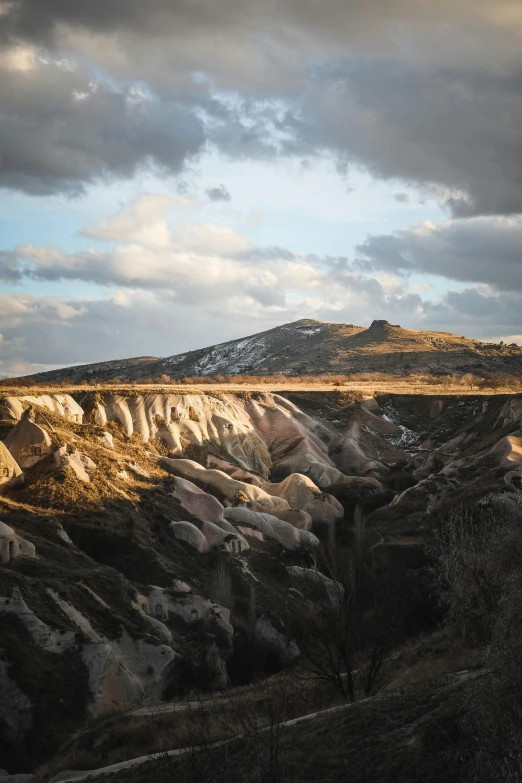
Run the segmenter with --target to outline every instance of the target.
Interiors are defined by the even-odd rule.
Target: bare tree
[[[365,551],[364,518],[356,514],[355,539],[353,548],[349,553],[330,552],[322,558],[321,567],[326,579],[317,582],[314,599],[306,611],[296,618],[294,629],[300,645],[302,655],[299,669],[305,677],[330,683],[346,701],[353,702],[359,697],[373,694],[381,684],[384,665],[396,643],[403,625],[406,603],[397,580],[388,565]]]

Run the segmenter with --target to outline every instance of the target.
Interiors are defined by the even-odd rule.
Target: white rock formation
[[[251,472],[238,467],[227,461],[219,458],[213,455],[209,455],[207,459],[207,468],[214,468],[223,472],[235,479],[249,483],[259,487],[264,488],[267,482],[255,474]]]
[[[193,523],[185,521],[174,521],[169,524],[169,530],[176,539],[183,541],[194,548],[199,552],[207,552],[210,548],[209,543],[204,535]]]
[[[522,398],[517,396],[509,398],[504,405],[496,422],[495,427],[511,427],[516,424],[522,425]]]
[[[272,495],[285,499],[291,507],[305,512],[309,515],[314,523],[334,523],[344,516],[344,509],[337,499],[330,495],[323,493],[308,476],[297,473],[293,473],[278,484],[271,484],[266,486],[267,491]]]
[[[4,443],[21,468],[25,469],[30,467],[49,456],[53,451],[53,443],[47,431],[27,417],[23,417],[7,436]]]
[[[310,417],[282,396],[268,393],[245,399],[235,395],[220,395],[219,399],[209,394],[145,394],[123,395],[97,392],[87,394],[83,401],[86,420],[104,427],[109,420],[119,422],[128,436],[138,432],[146,443],[152,438],[162,438],[174,456],[182,456],[185,443],[215,446],[222,457],[209,457],[209,465],[220,468],[217,472],[226,474],[230,480],[262,490],[272,468],[284,475],[299,473],[307,476],[322,490],[334,485],[348,485],[355,493],[359,490],[378,492],[382,487],[374,478],[357,476],[345,475],[351,470],[350,466],[365,465],[363,472],[368,476],[383,470],[383,463],[360,448],[368,419],[380,434],[397,426],[370,412],[368,404],[359,410],[351,431],[340,442],[338,433]],[[69,418],[81,420],[83,410],[67,395],[22,396],[19,401],[41,406]],[[329,454],[330,447],[341,442],[346,468],[336,459],[337,467]],[[400,453],[380,437],[379,445],[386,460]],[[194,481],[193,477],[185,475],[181,477]],[[250,498],[261,505],[266,505],[257,499]]]
[[[88,643],[82,648],[82,657],[89,673],[89,685],[91,696],[90,711],[94,714],[99,714],[121,706],[140,703],[144,698],[159,699],[163,672],[175,657],[175,653],[170,646],[163,644],[154,645],[143,639],[133,639],[125,631],[117,642],[102,639]]]
[[[27,402],[33,405],[42,407],[68,420],[80,423],[83,421],[83,409],[69,394],[53,394],[51,395],[37,395],[39,396],[27,395],[21,396],[18,400]]]
[[[0,399],[0,420],[17,421],[21,418],[24,410],[23,406],[19,400],[15,397],[8,396]]]
[[[213,548],[217,548],[235,554],[239,553],[249,548],[248,542],[225,520],[220,520],[220,525],[205,521],[200,522],[199,529],[195,524],[185,521],[174,521],[169,524],[169,530],[177,539],[182,540],[200,552],[206,552]]]
[[[207,630],[217,633],[221,648],[231,649],[234,629],[230,622],[230,611],[216,603],[193,593],[187,593],[180,595],[173,595],[165,589],[157,586],[149,586],[149,615],[166,622],[171,615],[181,618],[188,625],[201,624],[205,626]]]
[[[232,396],[224,396],[220,399],[207,395],[187,394],[157,394],[126,396],[105,393],[102,403],[88,395],[82,402],[88,412],[88,419],[102,426],[109,420],[118,421],[128,435],[139,433],[146,443],[152,436],[162,439],[173,453],[182,454],[182,439],[200,445],[206,441],[214,442],[227,452],[236,464],[247,470],[251,469],[267,476],[271,461],[266,446],[254,429],[249,417],[240,401]]]
[[[267,538],[271,538],[287,549],[297,549],[301,548],[312,549],[318,546],[319,542],[315,535],[307,531],[296,528],[290,524],[269,514],[253,511],[244,507],[225,508],[225,517],[235,525],[240,525],[244,529],[250,527],[260,532]]]
[[[343,588],[339,582],[331,579],[317,570],[295,566],[288,566],[287,570],[291,576],[314,589],[315,597],[319,599],[325,598],[334,606],[342,597]]]
[[[150,475],[148,471],[143,468],[135,462],[127,462],[126,465],[133,473],[143,478],[149,479]]]
[[[328,454],[328,445],[334,436],[326,427],[305,414],[295,405],[279,395],[264,394],[255,400],[251,399],[245,402],[245,407],[255,427],[267,445],[273,465],[290,473],[299,472],[308,475],[322,488],[342,481],[342,474],[335,467]]]
[[[202,489],[220,497],[228,504],[253,502],[268,508],[290,509],[289,504],[283,499],[270,495],[263,489],[234,479],[219,470],[205,468],[198,463],[188,459],[171,459],[148,454],[158,460],[161,465],[178,477],[184,478],[196,484]]]
[[[18,557],[24,556],[29,557],[35,557],[35,549],[34,545],[17,535],[11,527],[0,521],[0,563],[5,564]]]
[[[287,510],[285,509],[275,509],[271,508],[269,513],[273,516],[288,523],[297,528],[304,530],[311,531],[313,525],[311,515],[302,510],[292,508]],[[261,506],[259,509],[254,508],[253,510],[265,511]]]
[[[6,447],[3,442],[0,442],[0,485],[4,488],[11,486],[18,481],[23,480],[23,474],[21,468]]]
[[[87,471],[93,471],[97,468],[96,463],[86,455],[78,451],[72,453],[68,453],[66,445],[54,452],[56,467],[64,469],[70,468],[80,480],[88,483],[91,479]]]
[[[98,436],[98,438],[102,444],[108,448],[113,449],[114,447],[114,442],[112,434],[108,432],[103,432],[102,434]]]
[[[60,653],[72,648],[76,644],[74,632],[55,629],[48,626],[40,620],[26,604],[19,589],[15,587],[11,597],[0,597],[0,613],[12,614],[18,617],[35,643],[41,648],[50,652]]]
[[[502,466],[507,467],[512,466],[512,463],[522,462],[522,432],[518,432],[500,439],[491,450],[491,454],[497,458]]]
[[[224,507],[216,498],[210,495],[191,482],[185,479],[177,477],[175,481],[175,485],[174,494],[179,500],[183,508],[200,520],[214,523],[223,516]]]

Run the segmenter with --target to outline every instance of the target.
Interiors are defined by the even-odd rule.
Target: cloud
[[[222,183],[218,186],[216,186],[207,188],[206,193],[208,197],[211,201],[220,202],[228,202],[232,199],[230,193],[226,187]]]
[[[80,193],[86,185],[102,178],[131,177],[142,167],[151,166],[164,173],[173,174],[180,172],[186,162],[199,154],[205,142],[203,124],[189,105],[180,100],[167,100],[126,89],[117,89],[102,81],[94,81],[87,71],[62,62],[38,60],[37,65],[28,70],[0,67],[0,186],[22,190],[34,194],[47,194],[57,192]]]
[[[138,38],[154,46],[156,53],[172,39],[178,44],[171,49],[185,57],[192,56],[203,63],[213,47],[216,71],[218,61],[238,64],[237,52],[244,54],[243,71],[250,72],[252,58],[261,51],[267,63],[272,56],[274,73],[285,50],[292,53],[301,48],[308,48],[335,51],[337,47],[382,51],[397,49],[407,52],[429,54],[447,62],[450,54],[470,59],[486,55],[493,51],[504,58],[519,55],[517,35],[522,30],[522,14],[519,7],[510,0],[442,0],[436,4],[427,0],[353,0],[348,5],[342,0],[324,0],[320,4],[298,3],[293,0],[266,0],[261,4],[253,0],[223,0],[218,4],[207,2],[195,4],[189,0],[150,0],[145,4],[139,0],[75,0],[74,4],[56,0],[12,0],[4,19],[4,35],[62,47],[72,36],[115,37],[121,48],[122,39]],[[115,58],[124,56],[116,47]],[[498,36],[505,38],[501,48]]]
[[[105,177],[128,178],[150,165],[167,174],[176,174],[212,144],[232,158],[334,154],[341,170],[348,165],[364,166],[377,177],[430,189],[457,216],[522,212],[521,135],[522,101],[520,36],[522,32],[522,10],[508,0],[471,0],[434,3],[427,0],[355,0],[349,4],[339,0],[304,4],[289,0],[225,0],[219,3],[196,3],[186,0],[125,0],[79,0],[69,3],[53,0],[12,0],[4,14],[0,82],[0,185],[33,193],[81,192],[88,184]],[[220,187],[209,188],[209,198],[219,197]]]
[[[311,264],[306,257],[298,257],[287,250],[274,247],[255,247],[250,240],[227,226],[209,222],[190,222],[181,216],[196,205],[185,197],[145,194],[122,209],[115,215],[99,220],[97,224],[85,227],[83,236],[114,244],[109,249],[93,247],[74,253],[67,253],[54,246],[23,245],[0,255],[0,276],[12,283],[25,280],[53,282],[64,281],[79,281],[101,286],[164,292],[177,302],[210,307],[243,297],[264,307],[285,306],[285,289],[306,290],[319,284],[324,271]]]
[[[522,217],[481,217],[438,223],[426,222],[415,228],[405,228],[393,234],[372,236],[356,248],[359,268],[369,270],[383,270],[399,274],[420,273],[442,276],[455,281],[484,283],[502,291],[522,290]]]
[[[522,122],[522,80],[518,74],[501,74],[489,72],[486,68],[471,70],[367,58],[329,61],[312,68],[308,89],[286,118],[285,124],[289,139],[287,149],[309,155],[326,149],[346,165],[356,163],[365,167],[378,179],[394,181],[401,180],[421,188],[427,188],[457,216],[522,212],[522,137],[518,130]]]
[[[120,241],[142,245],[146,247],[167,248],[172,245],[172,234],[166,219],[168,213],[175,210],[186,211],[193,209],[195,205],[191,200],[183,196],[167,196],[151,194],[145,194],[135,200],[118,214],[101,220],[95,226],[86,226],[82,232],[84,236],[101,240]]]

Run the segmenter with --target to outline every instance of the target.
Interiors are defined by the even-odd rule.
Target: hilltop
[[[491,373],[522,375],[522,348],[516,344],[492,343],[454,335],[448,332],[410,330],[376,319],[369,328],[348,324],[328,323],[315,320],[304,319],[243,338],[164,358],[142,357],[82,365],[36,374],[29,377],[37,383],[68,381],[75,383],[96,377],[102,380],[138,380],[166,375],[174,379],[193,376],[252,374],[268,376],[282,373],[292,375],[338,373],[382,372],[396,375],[408,375],[415,372],[436,374],[465,373],[484,375]]]

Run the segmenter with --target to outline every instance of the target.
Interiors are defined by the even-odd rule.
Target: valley
[[[236,747],[240,735],[261,748],[275,723],[289,736],[320,727],[332,708],[362,710],[408,696],[409,689],[448,688],[460,692],[460,681],[443,680],[480,662],[482,642],[441,625],[445,613],[436,596],[431,547],[445,518],[470,505],[506,519],[517,518],[522,468],[522,397],[512,394],[407,394],[337,388],[236,389],[214,385],[199,388],[118,387],[8,389],[1,400],[0,571],[0,747],[4,767],[11,773],[35,775],[38,781],[65,779],[64,770],[92,769],[165,750],[225,740]],[[353,603],[349,638],[364,631],[351,664],[335,673],[314,655],[320,643],[331,656],[341,597]],[[369,680],[365,679],[368,650],[378,644],[368,617],[381,624],[386,614],[386,643],[379,641],[379,664]],[[150,779],[163,779],[165,762],[157,762]],[[247,764],[244,744],[239,742],[238,765]],[[219,751],[208,746],[200,761]],[[167,757],[185,764],[185,753]],[[331,630],[315,623],[333,621]],[[305,723],[291,721],[312,714]]]

